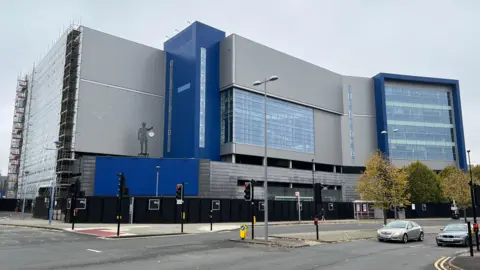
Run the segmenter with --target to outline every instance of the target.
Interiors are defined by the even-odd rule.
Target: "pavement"
[[[474,253],[474,257],[471,257],[469,252],[466,252],[454,257],[449,261],[449,265],[453,268],[455,269],[472,270],[476,270],[480,269],[480,252],[476,251],[476,248],[474,247],[475,252]]]

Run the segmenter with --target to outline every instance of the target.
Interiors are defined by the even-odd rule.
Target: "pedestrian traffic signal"
[[[246,182],[244,186],[245,190],[244,188],[244,197],[245,201],[251,201],[252,199],[252,193],[251,182]]]
[[[118,178],[118,182],[117,197],[123,198],[122,197],[127,194],[125,194],[126,188],[126,179],[123,173],[119,173],[118,175],[117,173]]]
[[[176,199],[179,200],[183,200],[183,184],[177,184],[176,187]]]

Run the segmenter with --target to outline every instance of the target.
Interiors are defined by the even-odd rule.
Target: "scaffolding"
[[[13,121],[11,143],[9,158],[8,173],[8,187],[7,198],[16,198],[19,184],[20,163],[22,151],[24,131],[25,119],[26,100],[28,93],[28,81],[26,76],[24,79],[18,79],[15,99],[15,103]]]
[[[80,31],[73,29],[67,36],[65,56],[65,61],[62,92],[59,129],[59,136],[60,146],[58,150],[57,157],[56,173],[57,175],[57,187],[55,197],[57,198],[66,197],[67,188],[73,181],[72,175],[74,171],[73,165],[76,158],[73,145],[74,122],[77,88],[79,64],[80,38]]]

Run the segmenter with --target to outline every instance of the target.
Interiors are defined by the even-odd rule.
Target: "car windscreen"
[[[388,223],[385,227],[388,228],[405,228],[407,223],[402,221],[396,221]]]
[[[453,224],[451,225],[447,225],[444,230],[445,231],[467,231],[467,225],[463,224]]]

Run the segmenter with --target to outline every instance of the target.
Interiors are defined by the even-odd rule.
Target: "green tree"
[[[384,223],[386,223],[386,211],[392,207],[396,208],[411,204],[410,203],[410,195],[408,192],[408,176],[406,170],[396,168],[390,164],[386,158],[381,152],[378,151],[373,154],[368,162],[367,162],[365,171],[360,178],[356,188],[358,193],[360,193],[365,200],[372,202],[375,208],[383,209],[384,215]]]
[[[476,179],[480,179],[480,165],[475,165],[473,166],[472,167],[472,171],[473,175]]]
[[[454,165],[450,165],[446,167],[439,173],[439,176],[440,180],[446,179],[449,175],[449,174],[458,172],[459,169]]]
[[[466,219],[466,209],[470,207],[471,205],[470,180],[469,176],[465,172],[455,167],[453,168],[455,169],[449,168],[448,173],[443,174],[441,180],[441,186],[445,197],[454,202],[458,208],[463,210],[465,221]]]
[[[409,192],[411,195],[411,201],[415,203],[442,202],[442,192],[438,175],[434,171],[424,164],[418,161],[412,163],[406,167],[406,171],[408,175]]]

